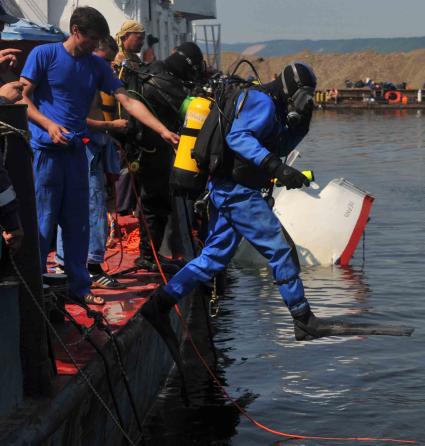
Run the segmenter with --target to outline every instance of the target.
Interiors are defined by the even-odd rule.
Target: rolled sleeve
[[[23,69],[21,73],[21,76],[31,81],[35,84],[39,83],[43,75],[44,71],[46,67],[46,54],[42,47],[35,47],[29,54],[27,58]]]

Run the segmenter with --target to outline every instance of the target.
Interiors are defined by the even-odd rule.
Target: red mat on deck
[[[118,279],[127,285],[126,289],[116,291],[95,289],[94,293],[103,297],[106,301],[105,306],[90,306],[96,310],[102,312],[110,325],[113,332],[119,331],[134,315],[146,299],[143,295],[146,291],[146,296],[161,283],[160,275],[141,270]],[[124,270],[132,267],[138,254],[139,234],[137,220],[132,217],[120,217],[118,222],[122,235],[122,240],[118,237],[114,237],[106,254],[107,264],[103,267],[110,273]],[[66,320],[63,324],[58,324],[56,328],[79,366],[84,367],[96,354],[95,350],[84,340],[79,332],[70,321]],[[62,375],[73,375],[78,371],[69,358],[67,354],[52,336],[53,346],[58,373]],[[92,326],[93,320],[87,317],[85,310],[77,305],[68,304],[65,308],[76,320],[80,324],[88,328]],[[98,347],[102,347],[108,340],[107,335],[96,328],[91,332],[91,337]],[[54,266],[52,261],[49,266]],[[141,291],[141,295],[135,295]]]

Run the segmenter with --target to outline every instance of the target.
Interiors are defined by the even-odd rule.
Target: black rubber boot
[[[168,294],[161,288],[159,288],[150,296],[148,301],[141,308],[140,312],[146,319],[162,336],[163,331],[168,331],[168,326],[172,332],[170,318],[169,314],[172,308],[178,302],[173,297]]]
[[[158,258],[160,262],[162,269],[164,273],[173,274],[177,273],[181,268],[182,266],[180,261],[174,261],[158,254]],[[138,266],[150,272],[159,272],[159,269],[153,256],[144,256],[142,255],[136,259],[134,263]]]
[[[173,297],[168,294],[161,288],[158,288],[150,297],[148,301],[141,307],[140,312],[159,334],[165,343],[179,371],[182,382],[182,397],[186,406],[189,405],[188,395],[186,387],[182,360],[179,349],[179,343],[176,335],[171,325],[170,314],[171,310],[177,302]]]
[[[317,328],[319,323],[319,319],[315,317],[315,316],[308,306],[306,309],[296,314],[293,314],[295,339],[298,341],[306,341],[315,339],[320,337],[317,331]]]
[[[405,326],[370,324],[363,324],[327,319],[317,318],[311,311],[309,307],[292,315],[294,320],[294,330],[296,341],[308,341],[323,337],[336,336],[374,335],[395,336],[409,336],[413,333],[414,328]]]
[[[141,307],[140,312],[159,334],[166,344],[176,364],[180,361],[179,345],[177,337],[171,325],[170,316],[170,312],[174,305],[177,303],[175,299],[160,288],[150,296],[148,301]]]

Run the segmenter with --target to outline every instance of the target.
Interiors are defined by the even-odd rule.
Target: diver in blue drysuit
[[[182,367],[177,338],[171,326],[169,314],[173,306],[184,296],[194,289],[199,282],[207,282],[217,273],[223,270],[234,254],[242,237],[246,238],[268,261],[281,294],[293,318],[295,339],[305,341],[327,336],[346,336],[363,334],[409,336],[414,331],[411,327],[383,326],[368,324],[352,324],[348,322],[319,318],[314,315],[305,296],[297,265],[293,261],[290,248],[284,238],[280,223],[262,196],[261,189],[270,186],[270,181],[276,179],[289,189],[301,187],[310,183],[302,173],[282,162],[280,156],[286,156],[308,132],[313,108],[313,98],[316,85],[316,78],[311,68],[299,61],[286,66],[279,77],[261,89],[252,88],[240,94],[233,108],[233,97],[228,98],[222,110],[233,110],[233,115],[222,113],[230,123],[230,129],[223,127],[226,137],[222,164],[214,173],[209,183],[210,198],[208,235],[201,255],[190,262],[171,278],[168,284],[158,289],[142,307],[140,312],[158,332],[166,343],[180,372]]]
[[[268,260],[281,294],[287,305],[292,312],[302,308],[307,304],[302,283],[298,276],[299,271],[291,256],[291,249],[282,234],[281,224],[264,199],[259,188],[251,188],[226,178],[213,177],[208,186],[210,193],[209,222],[208,234],[202,254],[190,262],[172,278],[163,290],[178,300],[189,293],[199,282],[208,282],[217,273],[223,270],[233,256],[243,236]],[[229,148],[256,166],[260,166],[271,153],[266,147],[273,147],[275,141],[285,139],[284,133],[288,133],[284,123],[276,121],[276,107],[270,96],[260,91],[250,90],[242,110],[234,121],[226,139]],[[298,141],[292,139],[290,135],[286,135],[285,153],[277,154],[283,156],[293,149]],[[305,178],[300,174],[299,186],[303,186]],[[236,107],[239,107],[243,94],[239,97]]]
[[[316,83],[316,78],[311,68],[304,64],[298,63],[284,70],[282,76],[263,89],[249,89],[247,94],[241,93],[235,105],[236,115],[226,136],[227,156],[231,158],[232,169],[214,174],[209,183],[210,198],[208,234],[201,254],[182,269],[142,308],[142,314],[154,325],[161,322],[160,315],[195,288],[199,282],[208,282],[229,263],[243,236],[268,260],[283,299],[294,318],[310,313],[298,267],[293,260],[291,249],[284,237],[280,223],[261,194],[261,189],[270,186],[270,181],[276,178],[289,188],[299,188],[309,183],[305,176],[294,168],[285,165],[279,157],[288,155],[308,131],[312,112],[312,100]],[[289,107],[289,100],[295,97],[304,109],[297,112]],[[288,86],[292,86],[292,91],[288,92]]]

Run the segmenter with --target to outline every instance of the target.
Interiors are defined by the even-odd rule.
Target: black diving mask
[[[312,112],[314,104],[314,96],[315,88],[308,86],[303,86],[296,91],[293,96],[288,99],[288,108],[287,121],[289,126],[295,125],[296,126],[304,119],[311,117]]]
[[[296,91],[291,96],[283,72],[281,76],[283,89],[287,99],[287,123],[289,127],[297,127],[304,121],[310,121],[313,109],[315,88],[313,86],[303,85],[301,80],[295,63],[292,63],[291,66],[293,74],[293,78],[297,87]]]

